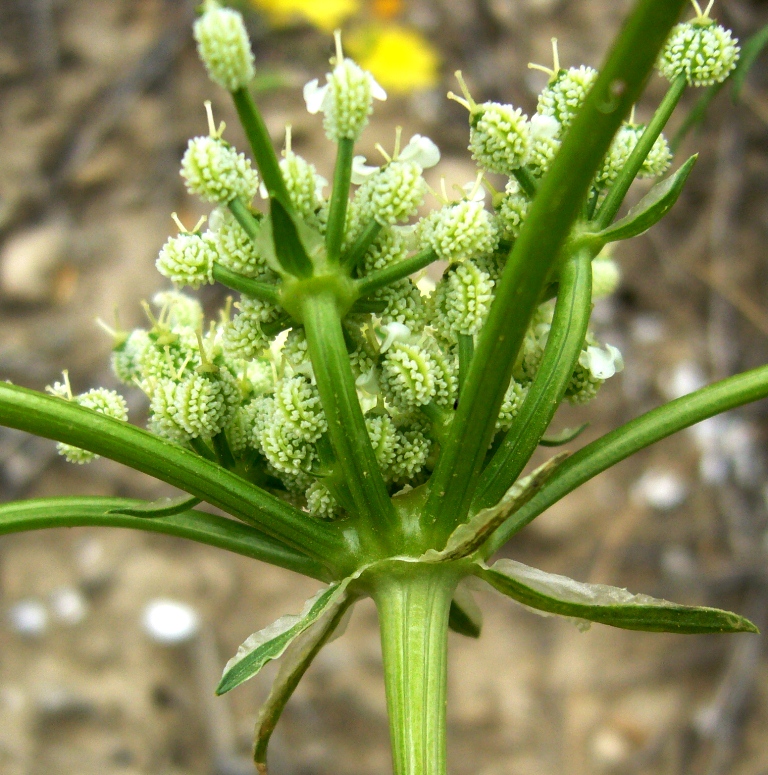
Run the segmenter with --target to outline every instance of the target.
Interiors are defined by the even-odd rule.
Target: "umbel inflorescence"
[[[593,301],[614,291],[620,277],[609,246],[649,230],[674,205],[697,158],[693,156],[667,175],[673,156],[662,132],[687,87],[719,83],[735,70],[738,43],[693,0],[696,16],[674,27],[684,0],[637,0],[600,73],[587,66],[561,68],[556,45],[545,85],[532,112],[496,102],[478,103],[459,72],[460,96],[448,94],[468,111],[468,149],[479,170],[464,186],[426,185],[425,172],[439,165],[440,151],[426,136],[397,133],[370,159],[355,155],[355,144],[385,92],[372,76],[344,54],[339,34],[330,72],[303,89],[309,114],[322,113],[324,133],[337,147],[332,183],[293,150],[290,126],[279,155],[248,89],[257,67],[241,15],[207,0],[193,32],[211,79],[230,92],[256,163],[231,146],[207,102],[208,134],[190,140],[180,166],[187,190],[213,207],[194,227],[175,219],[179,231],[162,246],[155,266],[174,286],[144,305],[149,325],[132,331],[113,330],[113,369],[119,380],[147,395],[150,433],[126,424],[126,401],[114,391],[99,388],[74,396],[67,374],[44,395],[0,382],[0,423],[58,440],[66,459],[82,464],[101,453],[180,488],[189,495],[150,504],[118,498],[41,499],[0,507],[0,531],[93,523],[159,531],[217,546],[328,582],[297,616],[284,617],[248,638],[225,668],[218,692],[228,691],[254,675],[272,658],[283,662],[256,726],[255,763],[264,774],[269,736],[303,673],[358,599],[371,595],[378,609],[396,775],[444,774],[447,628],[478,638],[480,617],[463,580],[473,577],[535,610],[630,629],[684,633],[756,631],[751,621],[719,609],[681,606],[612,587],[584,584],[503,559],[486,565],[493,554],[539,514],[590,478],[644,447],[698,421],[768,395],[768,366],[724,380],[656,409],[523,477],[536,448],[571,443],[582,429],[548,435],[548,427],[562,401],[586,404],[624,364],[618,348],[598,340],[589,325]],[[635,122],[633,106],[654,63],[670,88],[646,125]],[[211,320],[184,290],[214,283],[237,292]],[[624,216],[619,214],[633,180],[663,177]],[[240,521],[195,509],[204,500]],[[422,273],[437,261],[442,276],[435,283]]]
[[[432,193],[441,206],[421,215],[429,190],[423,174],[441,158],[435,143],[418,134],[403,144],[399,131],[391,154],[381,147],[380,167],[356,156],[352,166],[352,192],[346,211],[342,251],[355,253],[349,276],[359,280],[397,266],[416,253],[448,263],[436,285],[425,277],[401,276],[375,290],[344,317],[343,327],[359,400],[380,471],[392,492],[424,483],[459,398],[461,349],[471,351],[494,299],[494,287],[526,217],[538,180],[545,174],[598,73],[588,66],[563,69],[555,59],[533,115],[507,104],[474,102],[459,73],[464,98],[452,96],[469,110],[469,149],[479,166],[478,178],[457,191]],[[149,400],[151,431],[208,456],[224,449],[248,476],[321,518],[341,518],[351,505],[343,484],[334,478],[325,418],[303,328],[279,302],[279,289],[284,273],[270,242],[271,217],[258,209],[260,180],[250,161],[223,138],[224,124],[216,128],[208,103],[209,135],[190,139],[180,170],[190,192],[215,205],[206,228],[181,229],[161,249],[156,268],[178,288],[214,283],[214,266],[260,284],[258,296],[245,291],[214,320],[205,322],[199,302],[174,290],[156,296],[148,328],[116,333],[113,370],[125,384],[142,388]],[[367,124],[375,100],[387,97],[373,77],[344,55],[337,34],[337,52],[324,86],[314,79],[303,89],[309,113],[322,112],[329,140],[356,140]],[[701,12],[695,20],[677,26],[659,61],[660,72],[672,80],[682,72],[694,86],[723,79],[735,65],[739,49],[728,33]],[[194,28],[199,51],[212,79],[231,91],[247,84],[253,76],[253,58],[239,13],[209,2]],[[324,239],[329,210],[327,183],[313,165],[292,150],[289,126],[280,166],[289,199],[307,241]],[[554,301],[543,301],[531,324],[496,422],[499,433],[509,429],[538,370],[550,330]],[[624,367],[620,352],[589,333],[565,394],[572,403],[592,401],[605,381]],[[632,121],[623,124],[593,182],[588,207],[593,213],[628,160],[645,127]],[[612,293],[620,277],[614,261],[601,255],[592,264],[595,297]],[[640,178],[664,175],[673,158],[661,134],[640,169]],[[74,400],[114,416],[124,409],[117,397],[93,402],[85,395]],[[91,458],[65,449],[68,458],[79,463]]]

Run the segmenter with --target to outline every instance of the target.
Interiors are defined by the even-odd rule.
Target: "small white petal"
[[[318,79],[313,79],[304,86],[303,94],[309,114],[315,114],[320,111],[328,89],[328,84],[320,88]]]
[[[259,186],[259,194],[262,200],[266,200],[269,199],[269,194],[265,184],[262,181]]]
[[[462,188],[469,200],[475,202],[484,202],[486,197],[486,191],[480,184],[480,186],[474,181],[462,185]]]
[[[387,95],[385,91],[376,81],[372,75],[369,73],[367,73],[369,79],[371,90],[371,95],[376,99],[383,101],[387,100]]]
[[[322,194],[323,190],[328,184],[328,180],[321,176],[317,174],[315,178],[316,182],[316,186],[315,193],[318,199],[322,199]]]
[[[358,185],[362,184],[365,180],[367,178],[379,170],[379,167],[365,165],[366,157],[359,155],[353,158],[352,166],[351,181],[353,184]]]
[[[372,366],[366,373],[360,375],[355,382],[357,388],[366,393],[374,396],[380,394],[380,388],[376,373],[375,367]]]
[[[406,326],[398,322],[394,322],[381,326],[381,331],[386,336],[380,348],[380,352],[384,353],[396,342],[408,342],[411,338],[411,330]]]
[[[435,166],[440,160],[441,155],[439,149],[435,143],[428,138],[419,134],[415,134],[410,140],[408,144],[398,156],[398,160],[416,163],[424,169],[428,169]]]
[[[608,345],[606,350],[593,346],[589,346],[586,351],[582,353],[579,359],[579,363],[585,368],[587,368],[595,379],[605,380],[610,378],[623,367],[623,360],[617,348]]]
[[[552,116],[547,115],[535,114],[530,120],[531,133],[535,139],[546,138],[553,138],[557,136],[560,130],[560,123]]]

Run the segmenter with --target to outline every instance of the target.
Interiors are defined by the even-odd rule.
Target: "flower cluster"
[[[524,227],[538,181],[544,175],[598,74],[589,67],[561,69],[555,52],[555,64],[532,117],[515,107],[492,102],[477,105],[459,74],[463,97],[452,96],[469,110],[469,147],[481,171],[452,201],[443,187],[440,207],[418,219],[428,189],[423,174],[440,161],[439,149],[427,138],[417,134],[402,148],[399,129],[391,155],[378,145],[385,162],[376,167],[360,156],[353,159],[342,246],[342,264],[353,253],[345,280],[364,282],[418,253],[448,263],[438,282],[401,275],[376,287],[362,307],[349,309],[341,323],[359,404],[377,464],[391,492],[422,483],[428,476],[459,400],[459,378],[487,319],[510,248]],[[343,517],[351,501],[348,485],[340,475],[305,330],[280,293],[288,271],[277,261],[272,216],[251,206],[260,182],[249,161],[223,140],[209,111],[209,136],[192,139],[181,164],[188,190],[214,205],[207,230],[180,228],[161,249],[156,268],[178,287],[211,284],[217,271],[237,276],[241,295],[207,325],[199,302],[175,289],[156,295],[147,328],[114,333],[113,370],[121,382],[141,388],[149,400],[149,427],[160,436],[218,461],[323,519]],[[386,96],[369,73],[344,56],[339,36],[326,86],[312,80],[304,90],[309,113],[323,112],[326,135],[335,142],[355,140],[368,122],[374,99]],[[200,52],[213,79],[230,90],[242,87],[251,76],[252,59],[240,17],[209,0],[195,30]],[[731,71],[736,44],[704,16],[675,30],[660,63],[662,73],[703,82]],[[321,271],[326,271],[324,241],[331,205],[325,194],[327,183],[312,165],[292,149],[289,127],[280,167],[298,233],[312,243]],[[495,424],[499,434],[509,431],[538,375],[552,326],[554,301],[543,302],[532,319]],[[593,399],[604,382],[624,367],[620,352],[612,345],[601,345],[590,330],[566,388],[567,399],[579,405]],[[645,128],[631,120],[621,127],[592,183],[587,219],[625,166]],[[110,391],[93,391],[73,399],[68,386],[55,385],[52,392],[106,415],[125,419],[125,402]],[[618,268],[605,251],[593,261],[593,298],[612,293],[619,281]],[[660,135],[639,171],[639,177],[659,177],[672,160],[666,140]],[[82,463],[90,454],[63,446],[67,458]],[[499,192],[484,177],[489,172],[507,178]],[[713,67],[715,39],[723,62]]]

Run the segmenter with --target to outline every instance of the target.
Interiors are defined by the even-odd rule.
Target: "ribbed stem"
[[[447,634],[450,605],[457,580],[445,567],[410,564],[400,572],[390,572],[375,581],[372,593],[377,607],[379,616],[394,770],[395,775],[446,775]]]

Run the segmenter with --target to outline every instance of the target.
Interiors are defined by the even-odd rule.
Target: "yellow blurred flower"
[[[405,93],[433,87],[437,84],[440,58],[436,48],[423,36],[417,31],[400,25],[391,24],[372,26],[355,32],[347,39],[347,46],[361,67],[371,72],[375,78],[387,91]]]
[[[331,32],[340,26],[343,21],[358,11],[360,6],[359,0],[249,0],[252,6],[266,14],[271,24],[275,26],[287,26],[297,21],[306,21],[323,30]]]

